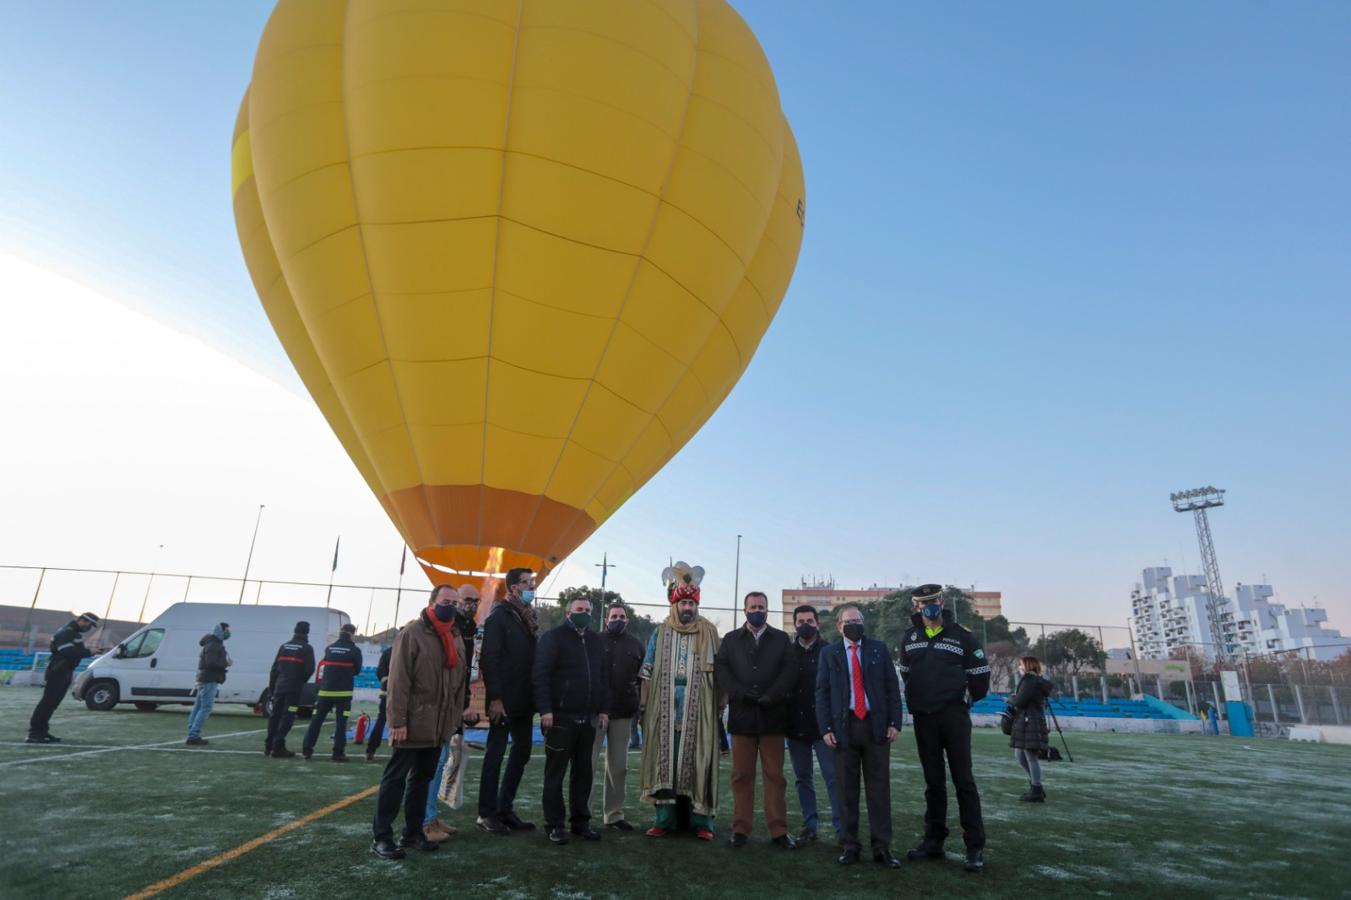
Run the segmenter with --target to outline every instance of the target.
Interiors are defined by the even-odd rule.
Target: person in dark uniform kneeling
[[[947,802],[945,758],[955,786],[966,851],[966,871],[983,872],[985,838],[978,791],[972,772],[970,704],[989,693],[990,669],[982,648],[970,632],[956,623],[951,611],[943,608],[942,585],[924,584],[913,592],[917,610],[912,617],[912,628],[905,634],[901,648],[900,671],[904,680],[906,704],[912,714],[916,743],[926,785],[925,835],[919,845],[907,854],[911,860],[943,858],[943,843],[949,833],[946,824]]]
[[[88,612],[68,623],[56,632],[50,644],[51,654],[45,676],[45,684],[43,694],[30,719],[27,743],[57,743],[61,740],[49,733],[50,718],[64,698],[69,687],[75,670],[81,661],[95,654],[84,643],[84,636],[98,624],[98,618],[93,612]]]

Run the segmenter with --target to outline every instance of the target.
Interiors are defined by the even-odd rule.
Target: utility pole
[[[733,624],[734,630],[737,626],[737,612],[740,607],[739,582],[739,569],[742,535],[738,533],[737,538],[736,561],[734,581]]]
[[[251,559],[253,554],[264,505],[260,504],[258,508],[253,534],[247,559],[238,600],[238,605],[242,605],[243,597],[248,578],[249,571],[251,566]]]
[[[1196,530],[1207,586],[1207,614],[1216,650],[1217,662],[1228,661],[1229,652],[1224,638],[1221,605],[1224,601],[1224,591],[1206,511],[1223,505],[1225,491],[1211,486],[1171,493],[1170,498],[1175,512],[1193,512]]]
[[[602,568],[601,592],[602,596],[600,601],[603,606],[605,600],[605,592],[608,569],[618,567],[614,564],[608,564],[608,552],[603,555],[603,561],[599,564],[595,564],[596,567]]]

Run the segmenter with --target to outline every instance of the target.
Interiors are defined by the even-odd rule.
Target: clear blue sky
[[[1025,620],[1123,622],[1137,570],[1163,561],[1198,568],[1191,521],[1170,511],[1168,491],[1213,482],[1231,493],[1213,521],[1225,581],[1271,579],[1286,603],[1321,602],[1351,632],[1351,450],[1351,164],[1350,3],[923,4],[734,0],[764,45],[803,154],[808,194],[807,235],[792,288],[756,359],[729,400],[687,449],[578,553],[579,564],[608,550],[624,566],[612,576],[626,593],[650,592],[669,552],[707,566],[717,592],[729,594],[735,534],[746,533],[741,582],[775,595],[807,572],[833,573],[844,586],[936,579],[1004,591],[1011,616]],[[229,199],[229,134],[270,2],[50,2],[12,4],[0,44],[0,246],[135,294],[151,313],[290,383],[285,360],[264,319],[238,252]],[[689,503],[695,516],[672,516],[673,505]]]

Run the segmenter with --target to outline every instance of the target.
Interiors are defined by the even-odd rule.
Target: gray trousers
[[[607,746],[603,794],[604,823],[608,825],[625,819],[624,808],[628,754],[628,747],[634,719],[610,719],[607,729],[597,728],[592,753],[593,771],[599,771],[599,758],[603,741]]]

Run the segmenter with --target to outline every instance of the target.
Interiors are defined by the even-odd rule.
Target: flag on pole
[[[332,565],[331,572],[335,572],[338,564],[340,541],[340,534],[335,543],[335,551]]]

